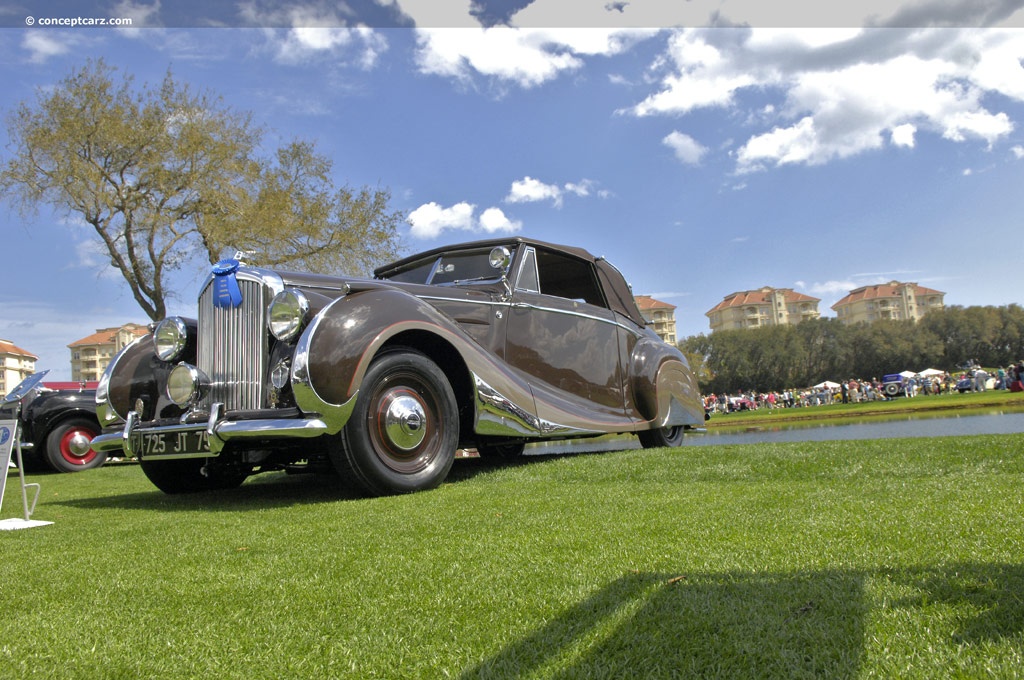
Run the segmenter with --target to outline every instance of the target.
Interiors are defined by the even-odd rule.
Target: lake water
[[[787,442],[876,439],[1020,433],[1024,431],[1024,412],[994,412],[985,414],[953,416],[919,416],[874,422],[851,424],[830,424],[826,423],[774,425],[752,428],[746,430],[723,432],[711,430],[703,434],[690,434],[684,437],[683,446],[697,446]],[[578,440],[545,444],[530,444],[525,453],[537,455],[574,452],[616,450],[639,447],[639,443],[634,436],[609,440]]]
[[[973,435],[982,434],[1007,434],[1024,432],[1024,413],[991,413],[975,415],[906,418],[876,422],[831,425],[818,423],[811,425],[775,426],[723,433],[712,431],[705,434],[684,437],[684,446],[780,442],[818,441]]]

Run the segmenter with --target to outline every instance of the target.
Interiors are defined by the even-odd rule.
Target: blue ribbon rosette
[[[232,259],[225,259],[215,264],[211,270],[214,276],[213,285],[213,303],[216,308],[226,309],[238,307],[242,302],[242,295],[235,274],[240,264],[238,260]]]

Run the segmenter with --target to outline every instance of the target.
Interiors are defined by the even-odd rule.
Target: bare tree
[[[331,179],[332,163],[306,141],[292,141],[268,158],[258,155],[264,132],[248,114],[231,110],[218,97],[194,93],[168,73],[158,88],[136,88],[128,74],[115,83],[115,70],[101,61],[87,63],[51,90],[39,91],[36,102],[20,104],[7,118],[11,154],[0,169],[0,197],[16,200],[25,213],[44,203],[77,216],[92,226],[141,308],[153,321],[165,317],[169,274],[203,259],[213,264],[227,247],[239,247],[251,252],[253,261],[267,266],[298,267],[320,272],[365,272],[374,264],[394,257],[398,249],[397,229],[405,214],[389,210],[390,193],[382,189],[336,187]]]

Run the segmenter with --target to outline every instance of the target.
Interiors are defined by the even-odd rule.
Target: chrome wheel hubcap
[[[422,404],[416,397],[406,394],[391,397],[386,407],[383,422],[383,431],[390,444],[403,451],[410,451],[415,449],[423,442],[426,435],[426,413]]]
[[[75,457],[83,457],[89,453],[91,446],[91,439],[87,436],[81,433],[76,433],[68,442],[68,449]]]

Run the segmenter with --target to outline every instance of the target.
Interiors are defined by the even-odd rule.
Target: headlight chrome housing
[[[287,289],[275,295],[268,308],[267,321],[269,330],[276,339],[287,342],[296,339],[308,322],[310,314],[310,304],[306,296],[300,291],[296,289]]]
[[[188,341],[188,332],[186,322],[179,317],[169,317],[159,322],[154,330],[153,337],[154,348],[157,355],[162,361],[170,362],[179,358],[183,352]]]
[[[169,399],[180,407],[184,408],[199,401],[208,389],[209,381],[200,369],[187,363],[180,363],[173,368],[168,376],[166,388],[166,393]]]

